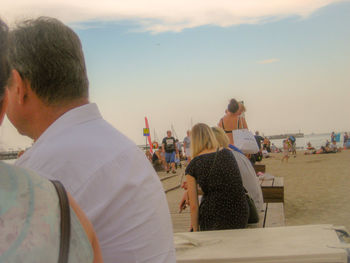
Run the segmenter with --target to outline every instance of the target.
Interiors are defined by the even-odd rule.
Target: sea
[[[329,143],[331,140],[331,134],[329,133],[326,133],[322,134],[314,134],[304,135],[304,137],[300,138],[296,138],[296,145],[297,149],[301,150],[302,149],[306,149],[307,145],[309,141],[313,147],[317,149],[318,149],[322,146],[326,146],[325,145],[328,139]],[[273,143],[279,148],[283,148],[283,140],[285,139],[274,139],[270,141]],[[340,133],[340,141],[336,143],[338,147],[342,147],[343,145],[343,139],[344,133]]]

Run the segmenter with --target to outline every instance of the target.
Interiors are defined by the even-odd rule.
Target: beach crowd
[[[190,231],[201,231],[245,228],[248,224],[257,222],[256,214],[262,209],[263,199],[260,185],[253,166],[255,162],[268,157],[270,152],[279,152],[278,148],[258,132],[250,135],[245,115],[246,108],[243,102],[232,98],[225,109],[225,113],[214,128],[204,123],[195,124],[181,143],[169,130],[160,145],[154,143],[155,153],[142,152],[135,144],[104,120],[96,104],[89,102],[89,84],[81,42],[75,32],[57,19],[45,17],[26,20],[10,30],[4,22],[0,20],[0,125],[5,113],[20,134],[28,136],[34,140],[33,146],[22,154],[15,164],[11,165],[0,162],[0,262],[81,262],[164,263],[176,262],[171,220],[165,194],[155,169],[163,169],[168,173],[176,173],[176,168],[183,165],[181,160],[186,160],[184,194],[179,203],[180,212],[188,206],[191,213]],[[291,136],[283,142],[283,161],[288,160],[289,152],[296,156],[295,138]],[[249,147],[238,147],[239,138],[238,132],[248,132],[240,135],[252,139]]]

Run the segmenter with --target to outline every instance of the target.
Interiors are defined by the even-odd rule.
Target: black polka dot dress
[[[235,159],[231,151],[226,148],[217,152],[205,154],[195,157],[186,168],[186,174],[194,177],[204,193],[199,209],[199,225],[200,231],[231,229],[246,228],[249,215],[249,209],[245,194],[239,169]],[[216,153],[217,154],[215,162],[214,161]]]

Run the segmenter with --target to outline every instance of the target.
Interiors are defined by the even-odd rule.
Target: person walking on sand
[[[51,179],[60,180],[75,199],[92,223],[100,242],[104,262],[111,263],[119,262],[136,263],[175,263],[175,257],[171,219],[163,188],[155,171],[143,152],[129,139],[104,120],[96,104],[89,102],[89,86],[82,46],[78,36],[73,30],[55,18],[42,17],[24,21],[10,32],[10,51],[9,58],[12,69],[12,75],[7,90],[9,105],[7,112],[8,118],[21,134],[28,136],[34,140],[34,145],[17,160],[16,165],[36,171],[39,175]]]
[[[291,150],[292,154],[294,157],[295,159],[297,154],[296,151],[296,138],[293,136],[289,136],[289,138],[288,139],[291,146]]]
[[[178,152],[176,145],[176,141],[174,137],[172,137],[172,134],[170,130],[167,131],[167,136],[163,138],[162,143],[162,151],[165,152],[165,158],[167,165],[166,170],[168,174],[171,166],[172,172],[173,173],[175,174],[176,173],[175,168],[175,159],[176,155]]]
[[[287,163],[288,162],[289,156],[289,151],[290,145],[288,141],[288,139],[284,139],[286,140],[283,140],[283,156],[281,161],[282,163],[285,159]]]

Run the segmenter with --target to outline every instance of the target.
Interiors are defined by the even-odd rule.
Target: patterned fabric
[[[229,149],[224,149],[218,152],[214,166],[213,163],[217,152],[200,155],[194,158],[186,168],[186,175],[190,175],[194,177],[204,193],[199,209],[199,223],[200,231],[245,228],[247,225],[249,213],[246,199],[238,166],[235,159]]]
[[[60,222],[60,211],[57,193],[51,182],[38,176],[34,173],[28,170],[10,165],[0,162],[0,262],[32,263],[45,262],[57,262],[59,250]],[[88,262],[93,262],[93,251],[85,232],[73,210],[71,208],[71,239],[69,257],[69,263]]]

